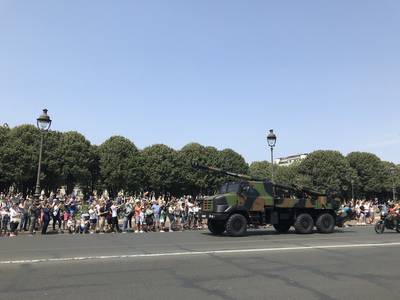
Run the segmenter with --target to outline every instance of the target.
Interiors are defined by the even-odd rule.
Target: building
[[[293,155],[285,157],[278,158],[274,160],[274,162],[276,165],[285,166],[289,166],[296,162],[298,162],[306,158],[308,155],[306,152],[305,154],[301,154]]]

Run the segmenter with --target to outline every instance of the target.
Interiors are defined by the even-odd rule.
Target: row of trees
[[[178,151],[160,143],[140,150],[129,140],[120,136],[113,136],[99,146],[93,145],[81,133],[51,131],[46,134],[44,141],[41,181],[41,186],[50,192],[65,184],[69,193],[77,184],[86,192],[107,189],[112,195],[121,190],[129,192],[153,191],[157,194],[169,193],[177,196],[185,194],[212,193],[226,178],[216,174],[193,170],[190,163],[194,161],[204,164],[215,166],[235,172],[265,178],[271,178],[271,164],[265,161],[254,162],[249,166],[241,155],[230,149],[220,151],[213,147],[206,147],[196,143],[188,144]],[[345,157],[337,151],[315,151],[300,163],[287,167],[275,167],[276,181],[283,184],[293,184],[307,186],[346,198],[351,197],[352,189],[358,197],[375,198],[373,197],[388,198],[391,194],[393,178],[397,187],[400,181],[400,173],[399,166],[382,161],[372,153],[353,152]],[[36,127],[29,125],[22,125],[12,128],[0,128],[0,190],[5,191],[11,186],[25,193],[33,192],[36,178],[40,132]],[[390,170],[395,167],[395,173],[392,177]]]
[[[324,150],[318,150],[308,155],[307,158],[300,162],[287,167],[281,166],[275,169],[275,177],[277,182],[288,185],[306,186],[345,199],[349,199],[353,197],[360,199],[372,199],[376,198],[383,199],[390,199],[393,195],[393,186],[398,190],[400,183],[400,165],[396,165],[392,163],[380,160],[377,156],[371,153],[363,152],[353,152],[344,157],[339,151]],[[270,177],[271,173],[271,163],[264,161],[260,162],[255,162],[250,165],[250,175],[258,177]]]

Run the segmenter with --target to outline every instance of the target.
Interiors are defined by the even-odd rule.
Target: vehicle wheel
[[[225,222],[222,221],[208,220],[208,228],[211,233],[215,235],[221,235],[225,230]]]
[[[376,223],[375,228],[375,232],[378,234],[382,234],[384,231],[385,227],[383,222],[381,221],[380,221]]]
[[[397,224],[396,229],[397,233],[400,233],[400,221],[397,221]]]
[[[240,236],[244,235],[247,229],[247,221],[245,217],[243,215],[239,214],[233,214],[228,220],[226,224],[226,230],[229,235],[234,236]]]
[[[278,224],[273,224],[273,226],[278,233],[287,233],[289,230],[291,226],[291,224],[289,223],[280,223]]]
[[[334,231],[335,224],[335,220],[333,216],[332,215],[328,213],[324,213],[319,216],[316,222],[316,226],[317,230],[321,233],[333,233]]]
[[[306,213],[298,215],[294,224],[294,227],[297,233],[304,234],[308,234],[312,233],[314,225],[314,222],[312,218],[309,214]]]

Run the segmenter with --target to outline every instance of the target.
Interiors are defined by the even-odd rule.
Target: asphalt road
[[[194,299],[391,299],[398,299],[400,294],[400,265],[399,261],[400,245],[400,234],[389,232],[382,235],[375,234],[372,227],[350,227],[329,235],[316,234],[308,235],[298,235],[293,233],[278,235],[271,230],[251,232],[247,237],[236,238],[211,236],[207,231],[163,233],[131,234],[20,236],[13,238],[0,238],[0,299]]]

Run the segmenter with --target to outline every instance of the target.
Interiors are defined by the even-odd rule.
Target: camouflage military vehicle
[[[225,232],[232,236],[240,236],[246,233],[247,227],[251,224],[256,226],[261,225],[272,224],[276,231],[280,233],[285,233],[293,226],[296,232],[302,234],[308,234],[313,232],[315,226],[320,233],[333,233],[336,223],[336,211],[339,207],[340,201],[336,199],[332,199],[324,194],[310,189],[277,184],[267,179],[260,179],[225,171],[221,169],[193,164],[194,168],[218,173],[239,178],[234,182],[228,182],[222,185],[218,194],[202,199],[202,213],[207,217],[209,230],[215,235],[219,235]]]

